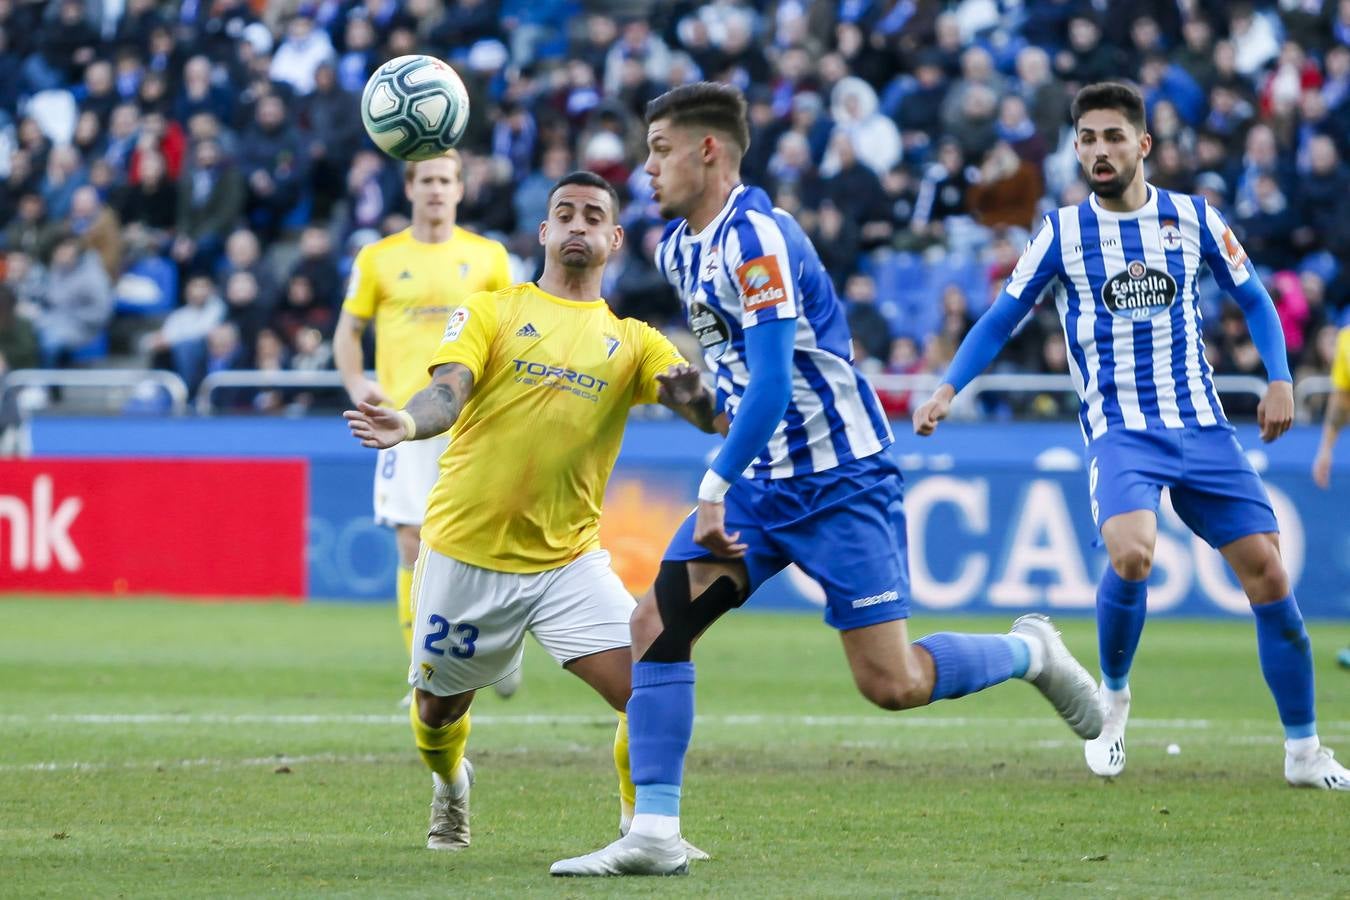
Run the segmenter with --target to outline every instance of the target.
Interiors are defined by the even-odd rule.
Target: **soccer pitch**
[[[265,605],[0,600],[0,894],[7,896],[565,896],[1194,896],[1350,896],[1350,860],[1344,850],[1350,798],[1284,786],[1279,726],[1259,671],[1249,622],[1156,620],[1147,626],[1136,666],[1128,770],[1109,784],[1087,773],[1079,744],[1032,687],[1018,683],[911,713],[886,713],[868,706],[852,688],[836,635],[813,617],[738,613],[716,626],[699,646],[698,718],[685,789],[685,836],[714,855],[682,879],[560,880],[546,874],[550,861],[600,847],[616,835],[617,801],[610,752],[614,720],[598,699],[530,644],[522,692],[507,702],[484,691],[477,704],[470,753],[477,769],[470,850],[455,854],[423,850],[429,783],[396,703],[404,690],[392,605]],[[1326,743],[1350,755],[1350,674],[1335,668],[1334,652],[1350,635],[1345,625],[1313,623],[1321,730]],[[1060,622],[1071,648],[1095,670],[1094,624],[1085,618]],[[1003,630],[1008,622],[919,615],[917,629]]]

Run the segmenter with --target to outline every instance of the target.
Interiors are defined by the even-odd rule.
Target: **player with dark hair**
[[[1175,511],[1193,532],[1220,551],[1239,578],[1255,616],[1259,660],[1286,734],[1284,776],[1291,785],[1350,791],[1350,775],[1317,740],[1310,642],[1280,556],[1278,524],[1263,486],[1238,442],[1217,398],[1204,348],[1197,284],[1205,266],[1241,308],[1271,381],[1257,412],[1263,441],[1273,441],[1290,428],[1295,408],[1282,330],[1272,301],[1222,216],[1201,198],[1158,189],[1146,182],[1143,163],[1151,148],[1141,94],[1127,84],[1105,83],[1084,86],[1071,105],[1079,162],[1092,191],[1087,200],[1048,215],[999,296],[963,341],[938,390],[912,416],[916,433],[928,436],[947,415],[953,397],[989,364],[1048,288],[1052,288],[1069,349],[1070,367],[1081,401],[1079,421],[1086,441],[1091,510],[1110,557],[1096,595],[1105,725],[1100,736],[1084,745],[1087,764],[1096,775],[1117,776],[1125,766],[1124,734],[1131,701],[1128,677],[1145,620],[1147,584],[1156,540],[1160,491],[1167,487]]]
[[[397,409],[366,401],[345,414],[352,432],[367,447],[383,449],[450,431],[453,435],[428,502],[413,584],[415,619],[410,683],[416,695],[409,714],[416,745],[434,776],[428,848],[456,850],[469,845],[469,791],[474,773],[464,755],[470,728],[469,708],[476,692],[517,670],[527,630],[566,669],[586,681],[620,714],[613,752],[620,779],[622,828],[633,804],[624,709],[630,691],[629,620],[634,604],[598,543],[600,506],[632,405],[661,402],[708,432],[714,430],[713,396],[668,340],[643,322],[615,317],[599,294],[605,265],[623,243],[616,194],[608,182],[590,172],[569,174],[553,187],[539,235],[546,261],[539,282],[469,296],[449,314],[438,350],[428,356],[432,382]]]
[[[740,183],[740,163],[748,145],[745,99],[734,87],[701,82],[676,88],[649,104],[646,167],[662,215],[671,220],[656,251],[657,266],[677,289],[715,378],[718,407],[731,419],[728,436],[699,486],[697,511],[681,527],[665,554],[655,583],[633,615],[633,693],[628,705],[637,812],[629,833],[598,852],[553,864],[555,875],[679,874],[687,869],[679,832],[679,800],[694,705],[692,649],[701,632],[793,561],[822,584],[827,595],[826,622],[839,630],[856,686],[869,701],[890,710],[918,707],[1020,677],[1035,683],[1080,737],[1094,737],[1102,724],[1095,685],[1044,616],[1023,616],[1008,635],[933,634],[911,645],[908,636],[909,592],[900,473],[888,450],[893,438],[873,389],[852,366],[849,329],[831,281],[810,241],[791,217],[773,207],[764,191]]]

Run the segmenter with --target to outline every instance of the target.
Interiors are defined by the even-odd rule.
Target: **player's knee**
[[[1243,583],[1250,600],[1254,603],[1268,603],[1281,599],[1290,593],[1289,579],[1277,549],[1271,545],[1266,545],[1265,549],[1251,560],[1244,573]]]
[[[1153,548],[1145,543],[1140,542],[1128,544],[1112,553],[1110,562],[1114,570],[1121,578],[1132,581],[1142,580],[1148,577],[1151,571],[1153,556]]]
[[[472,699],[472,693],[452,696],[439,696],[418,690],[415,693],[419,719],[428,727],[439,728],[454,722],[467,712]]]
[[[660,635],[662,628],[662,621],[659,609],[653,594],[649,592],[637,605],[630,620],[630,628],[633,647],[646,648]]]

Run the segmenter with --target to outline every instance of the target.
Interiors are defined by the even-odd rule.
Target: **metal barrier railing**
[[[204,378],[198,389],[195,403],[198,414],[208,416],[216,413],[213,394],[221,389],[236,388],[279,389],[344,389],[340,374],[336,370],[299,371],[237,370],[212,373]],[[369,371],[366,376],[374,380],[375,374]]]
[[[137,369],[20,369],[7,373],[0,381],[0,401],[8,394],[31,388],[48,388],[101,390],[118,389],[133,392],[149,384],[162,389],[168,394],[171,414],[180,415],[188,410],[188,389],[183,380],[175,373],[159,370]],[[21,414],[27,411],[20,404]]]
[[[177,416],[189,410],[187,385],[175,373],[159,370],[131,369],[21,369],[8,373],[0,383],[0,397],[27,388],[122,389],[131,391],[148,383],[164,389],[170,400],[170,411]],[[334,370],[308,371],[239,370],[211,373],[204,378],[196,393],[195,410],[199,415],[212,416],[218,411],[212,396],[219,390],[231,388],[281,389],[343,389],[340,374]],[[978,376],[959,396],[953,412],[959,416],[973,416],[978,396],[992,392],[1019,393],[1076,392],[1071,376],[1064,374],[997,373]],[[929,393],[941,382],[938,376],[927,373],[907,374],[875,374],[868,378],[879,391]],[[1246,394],[1260,399],[1267,388],[1264,379],[1248,375],[1217,375],[1213,380],[1218,394]],[[1308,400],[1313,397],[1328,394],[1334,389],[1327,376],[1311,376],[1299,380],[1295,387],[1296,406],[1301,421],[1309,421]]]

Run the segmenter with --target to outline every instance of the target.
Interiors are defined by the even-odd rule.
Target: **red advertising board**
[[[304,594],[307,499],[307,464],[303,461],[73,459],[69,460],[0,461],[0,592],[81,592],[111,594],[154,593],[200,596],[300,599]]]

